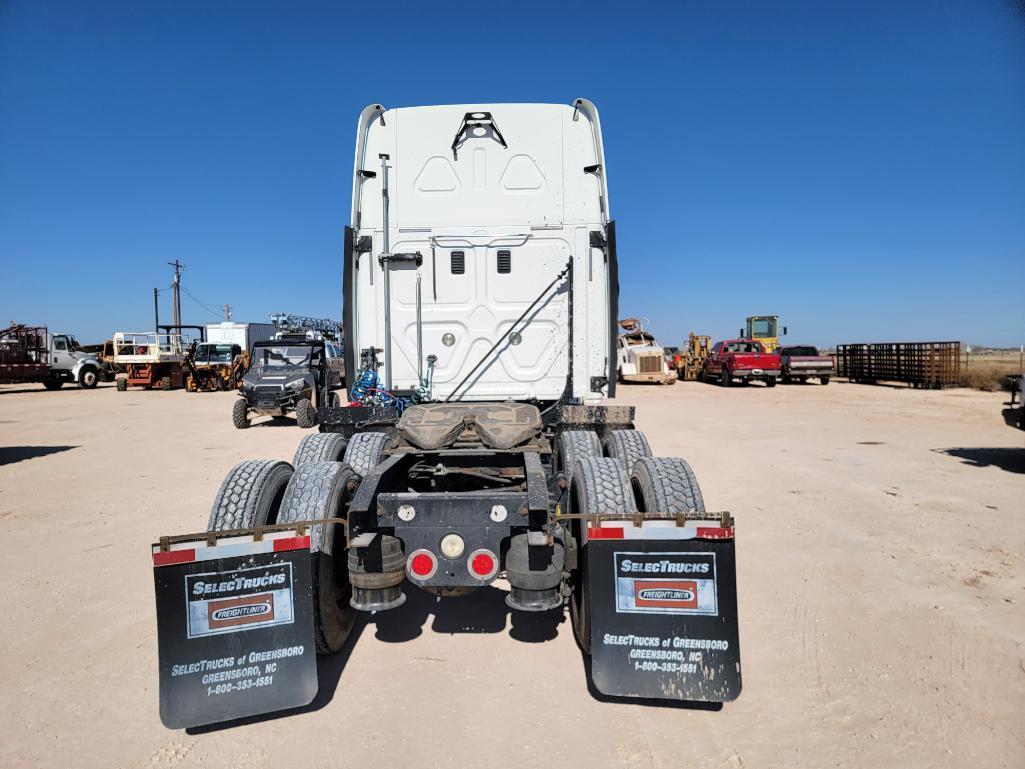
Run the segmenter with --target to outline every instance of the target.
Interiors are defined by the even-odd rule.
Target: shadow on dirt
[[[67,451],[78,448],[78,446],[62,445],[56,446],[16,446],[0,447],[0,465],[5,465]]]
[[[329,655],[317,655],[318,693],[310,704],[299,708],[277,711],[271,713],[212,724],[206,726],[185,728],[185,732],[190,735],[204,734],[231,729],[241,726],[271,721],[294,716],[299,714],[318,711],[332,701],[340,678],[355,645],[358,641],[367,623],[365,614],[359,613],[352,631],[345,644],[339,652]]]
[[[433,614],[432,631],[440,633],[504,633],[507,626],[507,615],[510,619],[509,636],[515,640],[525,643],[540,643],[554,639],[558,634],[558,625],[566,619],[562,610],[534,613],[513,611],[505,603],[506,591],[490,586],[483,587],[464,597],[442,599],[424,590],[406,586],[407,600],[403,606],[374,616],[372,622],[376,627],[376,638],[387,643],[400,643],[420,636],[429,617]]]
[[[557,625],[566,620],[562,611],[538,613],[513,612],[504,603],[506,592],[490,586],[482,588],[467,596],[442,600],[425,591],[406,585],[407,600],[401,607],[377,614],[358,613],[353,631],[343,647],[337,654],[317,656],[318,692],[312,703],[303,707],[184,730],[190,735],[203,734],[284,718],[321,709],[331,702],[354,647],[368,626],[376,626],[376,637],[384,642],[401,643],[418,637],[429,617],[433,614],[432,630],[439,633],[503,633],[507,627],[506,615],[511,614],[510,638],[526,643],[538,643],[554,639],[558,633]]]
[[[1005,422],[1008,426],[1021,429],[1025,429],[1025,409],[1020,406],[1002,409],[1002,415]]]
[[[961,448],[935,449],[936,452],[961,459],[963,464],[978,467],[994,466],[1008,472],[1025,473],[1025,448]]]
[[[260,428],[270,428],[293,427],[297,427],[297,423],[294,418],[286,417],[272,417],[263,421],[253,422],[249,429]]]
[[[27,394],[44,394],[48,396],[52,396],[61,392],[66,393],[70,391],[78,391],[83,389],[76,384],[72,383],[67,383],[65,388],[53,391],[45,389],[42,384],[36,384],[32,383],[15,389],[7,389],[0,387],[0,396],[8,395]],[[99,383],[94,389],[112,389],[115,385],[112,383]]]

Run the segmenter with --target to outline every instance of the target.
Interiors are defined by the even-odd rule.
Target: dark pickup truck
[[[745,382],[762,379],[768,387],[774,387],[780,374],[780,359],[778,355],[767,353],[760,342],[748,339],[734,339],[716,342],[705,361],[702,376],[703,381],[716,381],[722,386],[730,386],[735,378]]]
[[[810,378],[817,377],[822,385],[827,385],[835,369],[833,358],[827,355],[821,355],[817,349],[813,346],[802,345],[781,347],[777,352],[781,361],[781,375],[784,383],[798,382],[803,383]]]

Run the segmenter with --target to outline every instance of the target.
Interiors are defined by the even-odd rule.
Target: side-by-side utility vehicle
[[[408,593],[424,590],[451,601],[484,586],[500,586],[508,612],[527,612],[556,629],[566,610],[596,692],[659,701],[729,701],[741,692],[733,521],[729,513],[707,511],[693,470],[684,459],[656,456],[644,434],[635,428],[633,407],[609,403],[616,391],[618,276],[615,223],[610,218],[606,168],[598,113],[591,102],[581,98],[569,104],[488,104],[363,110],[357,129],[351,224],[345,231],[343,289],[349,403],[318,403],[319,432],[303,438],[292,461],[248,459],[229,471],[214,501],[205,533],[163,537],[153,547],[159,642],[161,717],[170,728],[188,727],[305,705],[317,694],[316,653],[337,653],[347,641],[358,612],[403,612]],[[415,673],[398,667],[390,671],[399,680]],[[495,673],[522,679],[528,671]]]
[[[241,398],[234,403],[232,418],[236,428],[242,429],[250,427],[252,413],[274,417],[283,417],[293,413],[299,426],[303,428],[313,427],[316,422],[316,411],[319,406],[339,405],[338,389],[342,383],[342,361],[329,353],[329,345],[322,339],[315,339],[304,333],[278,335],[273,339],[257,342],[253,347],[249,371],[243,376],[239,394]]]

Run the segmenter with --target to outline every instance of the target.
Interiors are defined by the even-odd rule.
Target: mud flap
[[[678,527],[671,521],[650,521],[639,527],[627,522],[603,521],[601,528],[588,528],[587,563],[591,616],[592,683],[605,695],[689,701],[722,702],[734,700],[741,690],[733,527],[723,528],[716,524]]]
[[[159,661],[160,718],[166,727],[174,729],[200,726],[307,705],[315,698],[318,686],[312,612],[310,538],[291,531],[266,533],[259,542],[249,535],[222,539],[210,547],[205,540],[153,546]]]

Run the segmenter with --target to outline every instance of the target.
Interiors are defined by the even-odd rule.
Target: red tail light
[[[497,556],[492,552],[486,549],[479,549],[470,554],[467,561],[468,570],[473,577],[480,580],[489,580],[497,574],[499,567],[499,562]]]
[[[433,553],[427,550],[421,549],[410,554],[407,559],[407,569],[411,576],[417,579],[424,580],[431,578],[435,573],[437,569],[437,560]]]

